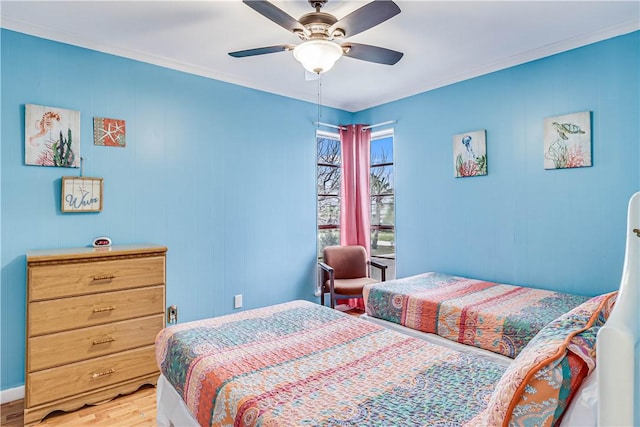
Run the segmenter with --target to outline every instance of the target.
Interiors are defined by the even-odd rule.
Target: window
[[[395,209],[394,180],[393,139],[392,130],[372,133],[371,144],[370,173],[371,219],[371,256],[388,265],[387,279],[395,278]]]
[[[388,280],[395,277],[395,214],[393,136],[392,130],[371,133],[370,181],[371,205],[371,256],[378,261],[388,265],[387,276]],[[317,197],[318,255],[321,259],[323,249],[327,246],[340,244],[340,202],[341,156],[340,139],[339,134],[319,131],[317,135]]]
[[[319,132],[317,136],[317,193],[318,253],[320,257],[325,246],[340,245],[340,191],[341,169],[341,158],[340,139],[338,134]]]

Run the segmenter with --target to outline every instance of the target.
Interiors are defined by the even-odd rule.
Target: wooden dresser
[[[166,247],[151,245],[131,245],[100,248],[61,249],[32,251],[27,254],[27,271],[26,372],[24,421],[27,426],[36,423],[54,410],[70,411],[88,404],[95,404],[107,401],[121,394],[131,393],[144,384],[156,384],[159,373],[155,360],[154,345],[156,335],[165,325],[165,281]]]

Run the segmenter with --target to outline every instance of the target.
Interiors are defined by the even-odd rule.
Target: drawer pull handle
[[[113,275],[106,275],[104,276],[95,276],[93,277],[93,281],[102,281],[111,280],[115,278],[117,276]]]
[[[98,308],[94,308],[93,311],[93,313],[96,313],[108,311],[112,311],[116,309],[116,307],[114,306],[108,306],[106,307]]]
[[[97,340],[93,341],[93,345],[98,345],[106,343],[114,342],[115,340],[115,338],[109,337],[101,340]]]
[[[92,374],[92,378],[95,379],[104,376],[112,374],[116,372],[115,369],[111,368],[111,369],[101,372],[97,372]]]

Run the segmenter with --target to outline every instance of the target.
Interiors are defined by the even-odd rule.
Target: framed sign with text
[[[98,212],[102,211],[103,205],[103,178],[75,177],[62,177],[61,200],[61,212]]]

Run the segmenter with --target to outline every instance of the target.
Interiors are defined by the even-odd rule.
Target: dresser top
[[[28,263],[33,262],[52,261],[73,258],[94,258],[116,256],[139,254],[164,253],[168,250],[165,246],[150,244],[133,244],[131,245],[116,245],[108,247],[96,247],[64,248],[36,250],[28,251],[26,255]]]

